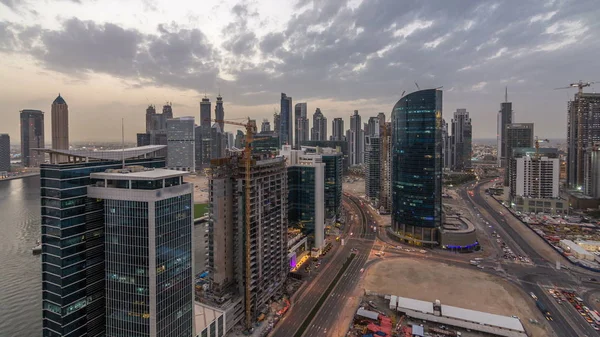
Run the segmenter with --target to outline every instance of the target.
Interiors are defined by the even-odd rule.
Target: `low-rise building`
[[[594,261],[595,258],[593,254],[587,251],[582,247],[576,243],[570,240],[560,240],[559,245],[565,252],[571,254],[578,259],[583,260]]]
[[[578,241],[575,241],[575,243],[582,247],[585,250],[589,252],[596,252],[600,251],[600,241],[595,241],[582,240]]]

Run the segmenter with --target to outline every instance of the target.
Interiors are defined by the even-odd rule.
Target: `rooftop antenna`
[[[122,169],[125,169],[125,154],[124,137],[124,118],[122,118]]]
[[[404,90],[401,95],[401,97],[403,97],[405,93],[405,90]]]
[[[507,85],[505,88],[505,102],[508,102]]]
[[[417,82],[414,82],[418,90],[421,90]]]

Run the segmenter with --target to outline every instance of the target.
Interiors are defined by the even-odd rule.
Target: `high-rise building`
[[[168,146],[167,161],[167,167],[172,169],[193,172],[195,171],[195,138],[194,133],[195,129],[194,122],[194,117],[180,117],[178,118],[172,118],[167,120],[167,142]]]
[[[261,132],[272,132],[270,123],[268,119],[263,119],[263,121],[261,125]]]
[[[229,329],[242,320],[248,329],[256,322],[261,312],[266,309],[271,299],[282,290],[289,269],[287,265],[288,192],[287,185],[287,171],[284,157],[271,158],[254,155],[250,165],[250,180],[246,175],[243,153],[232,153],[229,157],[211,160],[211,174],[209,179],[210,213],[208,252],[209,286],[202,301],[222,308],[226,313],[226,325]]]
[[[568,145],[567,158],[567,184],[569,188],[583,190],[587,189],[584,185],[586,175],[590,176],[590,172],[585,172],[586,165],[585,160],[591,158],[587,153],[600,143],[600,124],[599,120],[600,112],[600,93],[589,93],[577,92],[573,100],[568,102],[568,117],[567,140]],[[591,164],[586,166],[591,169]]]
[[[234,142],[235,137],[233,133],[231,132],[225,132],[226,142],[226,149],[230,149],[235,146],[235,140]]]
[[[219,92],[217,99],[215,107],[215,119],[219,120],[221,122],[218,122],[220,127],[220,130],[224,131],[224,110],[222,97]]]
[[[87,197],[91,173],[122,168],[124,159],[125,165],[140,165],[146,167],[164,167],[165,163],[164,158],[154,158],[156,152],[165,146],[146,146],[116,151],[112,150],[93,151],[87,150],[41,150],[49,154],[49,163],[41,165],[40,171],[41,183],[41,214],[43,327],[42,335],[47,337],[62,336],[112,336],[105,334],[105,284],[106,280],[105,263],[105,227],[104,220],[105,209],[101,200]],[[141,218],[144,213],[140,210],[130,213],[131,219]],[[122,286],[132,286],[128,277],[122,277]],[[122,305],[131,304],[131,298],[123,298]],[[59,157],[68,158],[68,162],[58,160]],[[140,319],[129,318],[134,321],[142,321],[140,313]],[[139,273],[151,272],[147,269]]]
[[[149,105],[146,110],[146,133],[149,133],[153,128],[154,120],[154,115],[156,115],[156,110],[154,105]],[[138,146],[140,146],[139,143]]]
[[[209,98],[205,96],[206,97],[203,97],[200,103],[200,121],[199,125],[204,127],[208,129],[209,128],[210,128],[213,121],[212,122],[211,113],[211,103]]]
[[[44,134],[44,113],[39,110],[34,110],[26,109],[21,111],[20,112],[21,144],[21,156],[22,166],[27,167],[37,167],[44,162],[45,154],[42,152],[32,150],[32,149],[45,147]]]
[[[113,169],[100,173],[90,173],[91,185],[87,187],[88,197],[99,203],[104,215],[94,223],[103,223],[104,236],[105,302],[106,336],[120,336],[130,333],[140,336],[186,337],[193,336],[194,319],[193,258],[192,240],[193,218],[193,185],[183,181],[183,172],[161,169],[147,169],[140,165],[121,169]]]
[[[10,136],[7,134],[0,134],[0,172],[6,172],[10,171],[10,158],[11,160],[10,151]]]
[[[244,146],[245,141],[245,137],[244,133],[240,130],[237,130],[237,132],[235,138],[235,147],[239,149],[242,149]]]
[[[167,155],[167,151],[166,122],[168,118],[172,118],[172,106],[169,104],[163,106],[163,113],[156,113],[156,108],[150,104],[146,110],[146,133],[137,133],[137,146],[156,145],[165,145],[165,147],[156,155],[166,157]]]
[[[171,102],[167,102],[163,107],[163,113],[165,121],[169,119],[172,119],[173,117],[172,103]]]
[[[294,146],[297,150],[301,141],[309,140],[309,121],[307,117],[307,103],[296,103],[294,110],[294,126],[295,132]]]
[[[377,136],[378,136],[380,132],[380,118],[378,117],[369,117],[368,121],[365,125],[365,137],[372,136],[370,137]],[[365,143],[365,152],[367,147]]]
[[[348,142],[344,141],[331,141],[333,140],[325,141],[315,141],[312,140],[308,141],[302,142],[301,147],[307,147],[307,149],[319,147],[320,148],[330,148],[334,150],[337,155],[341,156],[341,162],[342,172],[344,175],[347,173],[350,166],[350,157],[349,146]]]
[[[392,196],[393,200],[392,213],[392,228],[397,234],[399,238],[412,244],[437,245],[439,241],[437,235],[442,219],[442,147],[441,132],[442,110],[442,90],[428,89],[414,92],[403,97],[396,103],[392,111]]]
[[[380,131],[386,122],[386,117],[384,112],[379,112],[377,116],[377,118],[379,123]],[[381,135],[381,130],[380,133]]]
[[[530,148],[534,146],[534,123],[514,123],[506,125],[504,147],[505,145],[506,154],[505,158],[507,159],[509,164],[511,162],[513,149],[518,148]],[[511,173],[511,169],[510,165],[507,165],[505,172],[504,186],[509,186]]]
[[[472,146],[472,126],[468,111],[465,109],[457,109],[454,113],[454,117],[451,122],[452,136],[452,162],[451,171],[463,171],[471,168]]]
[[[68,106],[63,97],[59,94],[53,102],[51,106],[52,147],[54,149],[69,149],[69,138],[68,115]]]
[[[365,193],[367,198],[377,207],[379,203],[379,197],[381,186],[381,141],[378,130],[376,135],[368,136],[365,137]]]
[[[349,131],[347,135],[347,139],[349,143],[350,157],[351,157],[350,164],[353,165],[358,165],[363,163],[364,156],[363,151],[364,147],[363,142],[363,138],[364,132],[362,128],[361,120],[361,116],[358,114],[358,110],[354,110],[354,114],[350,118],[350,127]]]
[[[292,97],[288,97],[285,93],[281,93],[281,110],[280,115],[279,134],[281,145],[293,145],[293,120],[292,116],[293,110],[292,101]]]
[[[380,214],[388,214],[391,212],[392,204],[392,189],[391,185],[392,169],[391,155],[392,151],[391,137],[392,131],[391,131],[391,122],[386,122],[381,125],[380,144],[381,151],[380,152],[381,178],[379,197],[379,210]]]
[[[507,87],[505,90],[505,102],[502,102],[500,110],[498,113],[497,127],[498,147],[497,151],[498,165],[500,167],[507,167],[507,155],[509,154],[506,149],[506,125],[513,123],[514,115],[512,108],[512,102],[508,102]]]
[[[315,112],[313,115],[313,127],[311,130],[311,140],[322,141],[327,141],[327,119],[321,112],[320,108],[316,108]],[[307,140],[309,139],[304,139]]]
[[[226,136],[220,128],[220,123],[214,123],[210,130],[210,147],[211,151],[210,154],[210,159],[225,157],[226,143]]]
[[[346,140],[344,134],[344,122],[342,118],[335,118],[332,122],[332,134],[330,138],[331,141],[344,141]]]
[[[597,199],[600,199],[600,147],[595,146],[590,149],[586,149],[585,153],[586,157],[584,170],[585,174],[583,188],[583,192],[590,197]]]
[[[202,139],[202,126],[195,125],[194,128],[194,139],[195,139],[194,143],[195,169],[196,171],[200,171],[203,169],[202,154],[202,144],[203,146]]]
[[[297,226],[302,229],[303,233],[309,237],[311,246],[319,251],[325,246],[325,164],[319,154],[307,154],[305,150],[292,150],[291,146],[285,144],[279,153],[286,158],[288,182],[288,222],[290,227]]]
[[[273,118],[273,131],[277,134],[279,135],[280,134],[281,122],[281,117],[280,113],[274,113]]]
[[[442,119],[441,129],[442,135],[442,151],[443,169],[451,169],[452,165],[452,140],[450,135],[448,131],[448,125],[446,121]]]

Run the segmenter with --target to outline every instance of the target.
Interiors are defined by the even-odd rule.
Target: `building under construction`
[[[596,146],[600,144],[600,123],[597,122],[600,115],[600,94],[596,93],[583,93],[580,88],[573,101],[569,101],[568,106],[568,120],[567,139],[568,147],[567,170],[567,183],[569,188],[583,190],[584,193],[589,194],[590,186],[584,185],[586,175],[590,174],[589,169],[586,173],[586,167],[591,167],[585,163],[590,160],[589,152]]]
[[[241,321],[247,329],[258,319],[262,312],[266,312],[269,300],[280,295],[288,272],[287,262],[288,192],[285,159],[281,157],[270,158],[259,154],[253,154],[248,164],[244,153],[231,153],[228,157],[211,160],[211,170],[209,182],[210,212],[208,251],[208,267],[211,287],[204,294],[206,301],[226,310],[226,325],[229,329]]]
[[[381,179],[379,195],[379,210],[381,214],[390,214],[392,205],[391,186],[391,122],[387,122],[380,126],[381,129],[380,134],[380,144],[381,148],[380,155],[380,167],[381,171],[380,176]]]

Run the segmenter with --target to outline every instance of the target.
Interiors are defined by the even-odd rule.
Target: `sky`
[[[585,90],[591,92],[600,89],[600,11],[597,0],[512,1],[436,0],[201,0],[0,0],[0,103],[0,133],[9,133],[14,144],[19,142],[19,109],[39,109],[46,112],[46,139],[50,140],[50,105],[59,92],[69,104],[70,141],[115,141],[121,138],[120,121],[124,118],[126,139],[134,142],[136,132],[144,132],[144,113],[148,104],[162,105],[172,101],[175,116],[199,116],[199,101],[206,94],[213,102],[220,91],[225,103],[225,118],[240,122],[239,118],[270,119],[279,108],[281,91],[293,97],[293,103],[308,102],[309,118],[318,106],[328,119],[331,135],[331,121],[338,116],[344,118],[346,130],[353,110],[358,110],[364,122],[381,111],[388,116],[403,92],[444,86],[443,116],[449,122],[456,108],[467,108],[472,119],[474,138],[496,138],[496,114],[506,88],[515,113],[515,122],[534,122],[536,135],[542,138],[566,138],[566,106],[576,89],[554,90],[578,81],[599,81]],[[236,126],[226,125],[225,130],[233,131]]]

